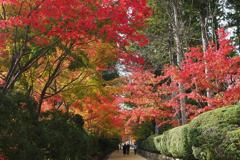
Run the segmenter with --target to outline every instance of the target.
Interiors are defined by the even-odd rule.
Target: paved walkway
[[[122,150],[118,151],[120,150],[113,152],[110,156],[108,160],[146,160],[146,159],[138,155],[134,155],[133,151],[131,150],[130,154],[128,155],[123,155],[123,154]]]

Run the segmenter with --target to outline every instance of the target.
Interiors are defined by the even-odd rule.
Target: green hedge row
[[[188,125],[184,125],[184,126],[177,127],[165,132],[161,135],[156,137],[155,139],[156,139],[155,143],[157,146],[157,148],[162,154],[175,157],[182,157],[186,158],[190,157],[191,154],[188,153],[191,151],[191,147],[187,144],[189,144],[187,137],[188,130]],[[156,142],[157,140],[157,144]]]
[[[80,115],[74,115],[70,113],[63,113],[55,110],[49,112],[41,113],[40,117],[37,117],[36,110],[36,104],[34,100],[21,94],[12,92],[6,95],[0,95],[0,159],[3,157],[8,160],[65,160],[101,160],[112,151],[116,149],[119,143],[119,138],[112,138],[112,139],[102,136],[91,135],[86,132],[83,127],[84,121]]]
[[[174,128],[169,130],[160,135],[154,135],[148,138],[140,144],[140,148],[146,150],[155,152],[159,152],[162,154],[173,157],[187,159],[212,160],[240,160],[240,106],[229,106],[204,113],[193,119],[189,124]]]
[[[147,151],[152,152],[160,152],[157,150],[157,146],[156,143],[154,143],[156,140],[157,135],[156,137],[156,135],[152,135],[150,136],[145,140],[142,142],[141,143],[140,147],[143,146],[145,147],[143,148]]]
[[[239,133],[240,121],[240,106],[232,106],[218,109],[208,112],[202,114],[191,121],[190,126],[190,131],[188,136],[191,141],[192,148],[194,156],[197,159],[220,160],[239,160],[240,158],[239,149],[240,151],[240,137]]]

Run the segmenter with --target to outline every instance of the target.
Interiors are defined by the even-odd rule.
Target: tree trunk
[[[217,30],[219,25],[218,22],[216,15],[217,15],[218,5],[216,0],[215,0],[211,2],[208,2],[209,17],[211,18],[211,29],[213,42],[216,44],[217,48],[219,48],[218,37],[218,35],[216,33]]]
[[[177,63],[175,59],[176,59],[174,55],[175,55],[173,51],[174,43],[173,32],[172,28],[173,28],[171,24],[168,24],[168,53],[170,58],[169,61],[170,59],[169,63],[172,65],[176,65]]]
[[[153,122],[154,128],[154,132],[155,134],[159,134],[159,128],[157,124],[156,119],[154,119]]]
[[[237,37],[236,35],[237,39],[237,42],[236,42],[238,46],[238,51],[240,54],[240,25],[237,25],[236,28],[236,33]],[[240,20],[238,18],[237,20],[237,24],[240,24]]]
[[[219,26],[217,19],[215,15],[212,15],[212,19],[213,17],[212,22],[212,31],[214,43],[216,44],[217,48],[218,50],[220,46],[220,45],[218,41],[218,36],[216,32]]]
[[[206,23],[207,17],[201,13],[200,14],[200,20],[201,32],[202,46],[203,52],[205,53],[207,49],[208,43],[207,33],[206,28]]]
[[[174,25],[173,25],[175,44],[176,42],[176,50],[177,60],[177,64],[181,69],[181,62],[182,62],[184,58],[183,49],[183,40],[182,36],[183,36],[184,27],[182,19],[180,5],[178,0],[171,0],[171,3],[173,11],[173,18]],[[186,109],[185,98],[180,98],[180,107],[181,119],[181,123],[184,124],[187,122]],[[183,86],[180,82],[178,85],[179,90],[179,94],[185,93],[185,91]]]
[[[202,47],[203,53],[205,58],[206,54],[207,48],[208,47],[208,43],[207,28],[206,29],[207,23],[207,17],[206,13],[200,12],[200,21],[201,31]],[[208,75],[209,71],[207,66],[207,62],[205,61],[204,60],[205,68],[205,78],[208,79]],[[211,92],[209,88],[207,88],[206,92],[207,98],[211,98],[212,96]],[[211,106],[210,102],[209,104],[208,102],[208,106]]]
[[[48,79],[43,88],[41,92],[40,97],[38,102],[37,111],[38,117],[39,117],[41,110],[42,105],[44,100],[46,97],[45,98],[48,89],[54,81],[55,80],[58,75],[59,77],[60,71],[60,69],[63,62],[66,57],[66,54],[61,55],[58,59],[58,61],[56,65],[56,66],[51,74],[50,73]]]

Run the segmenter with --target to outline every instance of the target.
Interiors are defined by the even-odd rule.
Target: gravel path
[[[134,155],[133,151],[131,151],[129,155],[123,155],[122,150],[118,151],[116,151],[112,153],[108,159],[109,160],[146,160],[146,159],[138,155]]]

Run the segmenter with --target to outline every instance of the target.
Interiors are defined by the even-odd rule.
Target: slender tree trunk
[[[200,21],[201,31],[202,47],[203,53],[205,58],[206,54],[207,48],[208,47],[208,43],[207,28],[206,29],[207,23],[207,17],[205,13],[201,13],[200,11]],[[204,60],[205,68],[205,78],[208,79],[209,77],[208,75],[209,71],[207,66],[207,62],[205,61]],[[209,88],[207,88],[206,92],[207,98],[211,98],[212,96],[211,92]],[[208,102],[208,106],[211,106],[210,102],[209,104]]]
[[[238,25],[236,27],[236,33],[237,37],[236,35],[237,39],[237,42],[236,42],[238,46],[238,50],[240,54],[240,26]],[[237,24],[239,24],[240,24],[240,20],[238,18],[237,20]],[[240,15],[240,12],[239,13]]]
[[[41,109],[43,102],[46,97],[45,98],[48,89],[54,81],[56,78],[60,73],[60,69],[63,62],[66,57],[66,54],[63,55],[58,58],[58,61],[55,68],[51,74],[50,74],[46,83],[45,83],[44,87],[41,92],[40,97],[38,102],[37,111],[38,116],[40,115]]]
[[[159,128],[157,124],[156,119],[154,119],[153,122],[154,128],[154,132],[155,134],[159,134]]]
[[[14,88],[14,86],[17,81],[22,75],[25,72],[30,68],[42,57],[49,52],[51,48],[55,47],[58,42],[58,40],[55,41],[51,44],[40,50],[39,49],[38,56],[32,58],[26,62],[25,63],[24,65],[20,65],[21,61],[24,57],[24,54],[26,54],[24,51],[26,50],[26,46],[27,40],[24,41],[26,41],[23,47],[18,52],[16,48],[12,57],[10,69],[8,71],[3,88],[3,93],[7,93],[9,89]],[[27,35],[26,36],[27,38]]]
[[[218,40],[218,36],[216,32],[218,28],[219,24],[218,26],[218,22],[217,19],[215,15],[212,15],[212,31],[214,42],[219,50],[219,45],[220,47]]]
[[[218,28],[218,23],[216,15],[217,15],[218,5],[216,0],[215,0],[211,2],[208,2],[209,17],[211,18],[211,26],[212,38],[217,47],[218,48],[219,48],[218,37],[217,33],[216,35],[216,31]]]
[[[174,40],[173,35],[172,26],[170,23],[168,26],[168,53],[170,58],[169,61],[170,59],[169,63],[172,65],[176,65],[176,62],[175,61],[173,49],[174,45]]]
[[[13,77],[17,77],[14,75],[16,75],[17,65],[18,67],[20,60],[20,56],[19,58],[18,54],[14,54],[12,57],[11,61],[11,65],[8,72],[6,77],[5,82],[3,89],[3,92],[6,93],[9,88],[13,87],[14,83],[13,85],[14,80]]]
[[[180,5],[178,0],[171,0],[171,3],[173,10],[174,25],[173,25],[175,44],[176,42],[176,50],[177,60],[177,64],[181,69],[181,62],[182,62],[184,58],[183,49],[183,40],[182,36],[183,36],[184,27],[182,19]],[[180,98],[180,104],[181,122],[183,124],[185,124],[187,121],[186,109],[185,98]],[[180,94],[185,93],[185,91],[183,86],[180,82],[178,85],[179,91]]]
[[[207,49],[208,43],[207,33],[206,28],[206,23],[207,17],[204,15],[200,13],[200,19],[201,33],[202,44],[203,52],[205,53]]]
[[[168,39],[168,49],[170,60],[170,62],[169,62],[171,65],[176,66],[177,65],[176,56],[174,52],[174,39],[173,34],[174,36],[172,24],[169,24],[168,29],[169,33],[167,34],[169,34]],[[181,121],[181,113],[179,113],[179,115],[178,113],[176,117],[177,119],[179,124],[183,123]],[[177,93],[175,90],[173,93],[172,91],[171,98],[172,100],[177,94]],[[178,109],[175,109],[175,112],[178,112]]]

